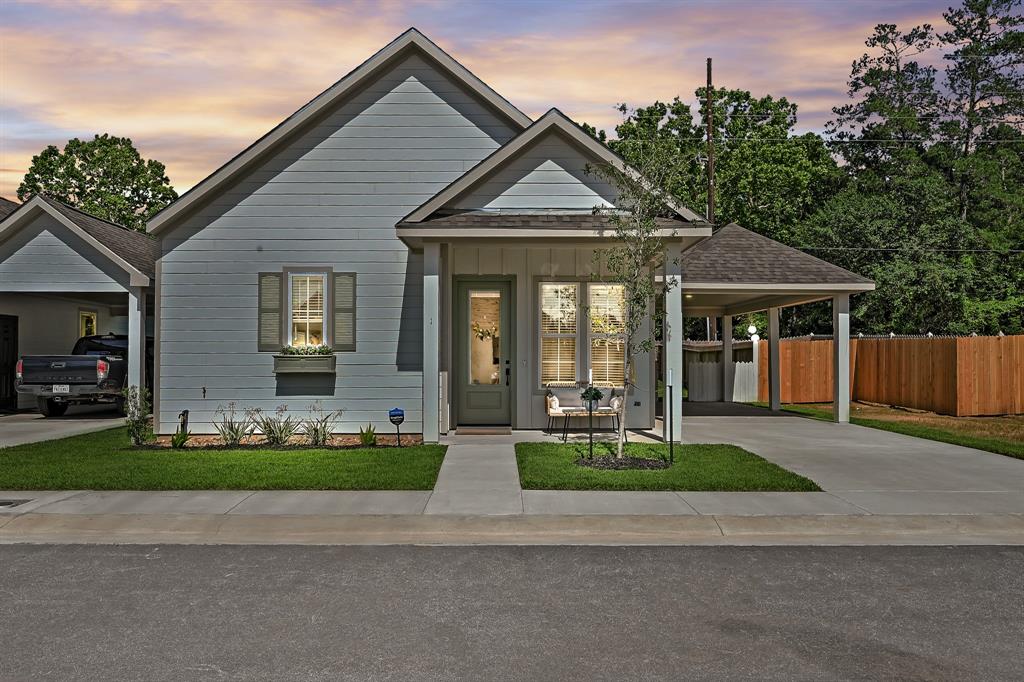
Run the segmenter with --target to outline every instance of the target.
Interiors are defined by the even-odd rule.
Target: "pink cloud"
[[[801,128],[818,127],[843,97],[850,63],[864,51],[863,40],[878,21],[940,22],[943,3],[911,12],[871,1],[854,10],[831,11],[848,3],[718,3],[713,6],[692,3],[480,4],[445,2],[173,2],[92,0],[71,6],[62,2],[23,5],[7,2],[0,9],[0,194],[11,197],[33,154],[47,144],[62,144],[70,137],[105,132],[132,137],[145,154],[164,162],[178,191],[189,187],[414,23],[517,106],[534,116],[555,105],[575,118],[608,128],[619,119],[612,106],[621,101],[639,105],[680,95],[687,99],[704,80],[704,57],[713,56],[718,84],[789,97],[801,106]]]

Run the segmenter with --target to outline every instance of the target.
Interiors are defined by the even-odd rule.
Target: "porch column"
[[[781,409],[780,368],[780,336],[779,311],[778,307],[768,308],[768,337],[769,351],[768,355],[769,389],[769,408],[775,412]]]
[[[666,376],[663,378],[665,386],[663,436],[665,440],[680,441],[682,434],[682,394],[684,371],[683,337],[684,333],[682,274],[678,248],[670,248],[666,258],[665,272],[666,292],[663,338]],[[672,434],[668,432],[669,425],[668,398],[669,376],[672,377],[673,397]]]
[[[424,442],[439,442],[439,408],[440,398],[439,359],[440,337],[440,276],[441,270],[440,243],[425,243],[424,248],[423,315],[423,377],[422,436]]]
[[[131,286],[128,291],[128,313],[127,386],[137,386],[141,388],[145,386],[145,375],[146,339],[145,317],[146,295],[145,290],[141,287]]]
[[[849,294],[834,296],[832,300],[833,320],[833,366],[834,384],[833,407],[833,420],[838,423],[848,423],[849,419],[851,392],[850,381],[850,351]]]
[[[723,402],[733,402],[734,398],[734,377],[733,350],[733,320],[731,315],[722,315],[722,370]]]

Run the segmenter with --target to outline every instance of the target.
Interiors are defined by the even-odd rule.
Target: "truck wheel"
[[[46,418],[63,416],[66,412],[68,408],[68,403],[59,403],[51,399],[39,398],[37,402],[40,413]]]
[[[119,416],[125,416],[125,400],[122,396],[114,399],[114,406],[116,411]]]

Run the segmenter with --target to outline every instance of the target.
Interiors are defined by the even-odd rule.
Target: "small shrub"
[[[333,433],[335,423],[340,413],[325,411],[319,402],[309,405],[308,411],[311,415],[303,421],[299,429],[300,433],[307,438],[310,445],[317,446],[323,446],[327,445]]]
[[[234,447],[240,445],[244,439],[250,437],[255,433],[256,427],[253,410],[246,410],[239,416],[235,402],[229,402],[227,407],[218,407],[215,415],[219,415],[219,420],[214,422],[214,426],[225,445]]]
[[[600,401],[604,396],[603,392],[596,386],[589,386],[581,392],[581,398],[584,403]]]
[[[364,429],[360,426],[359,439],[361,444],[365,446],[376,446],[376,438],[375,429],[372,424],[368,424],[366,428]]]
[[[125,419],[131,444],[135,446],[141,446],[152,437],[152,429],[149,418],[150,411],[149,392],[146,388],[133,385],[125,388],[122,394],[123,398]]]
[[[273,415],[264,415],[257,410],[255,418],[256,424],[264,436],[267,444],[275,446],[286,445],[291,438],[299,431],[300,422],[290,416],[286,416],[287,406],[283,405],[277,407]]]
[[[287,346],[283,348],[279,354],[284,355],[317,356],[330,355],[334,353],[333,347],[326,345],[301,345],[299,346]]]
[[[178,430],[172,435],[170,441],[171,447],[174,449],[181,449],[185,448],[191,436],[191,432],[187,432]]]

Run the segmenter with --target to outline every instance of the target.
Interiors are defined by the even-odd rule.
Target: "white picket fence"
[[[724,400],[735,402],[754,402],[757,398],[758,375],[756,362],[734,362],[732,397],[726,397],[727,392],[723,390],[723,374],[721,361],[717,362],[690,362],[687,367],[688,379],[688,400],[695,402],[716,402]]]

